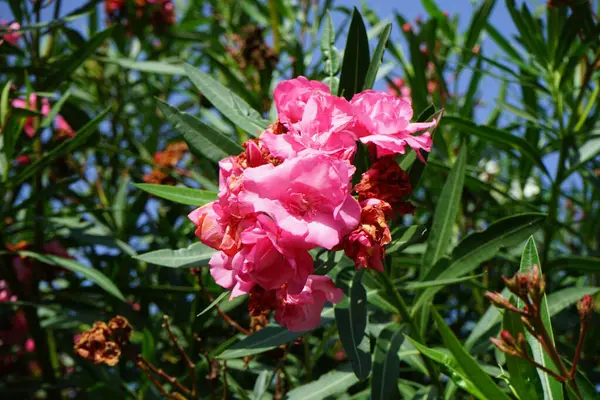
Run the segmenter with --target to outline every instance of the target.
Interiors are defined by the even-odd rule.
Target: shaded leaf
[[[191,268],[206,265],[212,256],[217,251],[201,243],[194,243],[186,248],[174,250],[168,249],[163,249],[150,252],[139,255],[133,258],[149,263],[165,267],[176,268]]]
[[[139,183],[134,185],[135,187],[151,194],[177,203],[196,206],[202,206],[217,199],[217,193],[209,191],[175,186],[153,184]]]

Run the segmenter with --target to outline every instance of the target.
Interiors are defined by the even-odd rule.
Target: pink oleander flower
[[[271,154],[282,159],[289,159],[304,156],[308,154],[320,153],[327,154],[333,157],[351,161],[356,151],[356,137],[350,129],[354,121],[352,109],[349,103],[344,99],[318,91],[312,93],[303,106],[301,117],[294,123],[288,123],[289,132],[284,134],[276,134],[268,130],[261,135],[260,139],[268,148]]]
[[[341,301],[344,295],[341,289],[337,288],[328,276],[310,275],[307,280],[306,284],[301,292],[297,294],[290,294],[285,287],[281,289],[277,292],[277,296],[278,304],[275,313],[275,320],[281,325],[287,327],[290,331],[299,332],[308,331],[317,327],[320,323],[322,311],[326,302],[337,303]]]
[[[351,178],[356,168],[345,161],[334,159],[325,155],[319,154],[288,160],[276,167],[271,164],[245,170],[242,179],[243,190],[239,194],[240,205],[250,212],[268,214],[282,230],[282,238],[296,248],[311,248],[319,246],[331,249],[338,244],[343,236],[353,230],[358,224],[360,217],[360,205],[349,193]]]
[[[38,108],[38,101],[36,93],[31,93],[28,101],[21,99],[15,99],[11,102],[13,107],[37,111],[44,117],[50,113],[51,109],[50,104],[47,98],[41,98],[41,108]],[[56,126],[59,136],[64,136],[71,137],[75,136],[75,133],[71,127],[60,114],[55,117]],[[27,117],[24,127],[25,133],[30,137],[34,136],[36,132],[36,117]]]
[[[248,293],[257,285],[267,291],[277,289],[286,284],[290,293],[299,293],[303,288],[309,275],[313,270],[313,260],[309,253],[305,250],[288,247],[280,241],[279,229],[269,217],[263,215],[258,217],[256,225],[245,230],[241,235],[241,248],[235,255],[231,256],[222,251],[214,255],[209,262],[211,274],[217,284],[228,289],[232,289],[231,298]]]
[[[21,38],[22,34],[18,32],[14,32],[20,30],[20,24],[17,22],[13,22],[9,24],[5,21],[0,20],[0,26],[8,26],[8,32],[4,34],[0,40],[0,45],[5,41],[10,44],[14,46],[18,44],[19,39]]]
[[[277,289],[286,284],[290,293],[299,293],[303,288],[309,275],[313,270],[313,261],[311,255],[305,250],[290,247],[280,239],[280,232],[274,221],[265,215],[259,215],[257,219],[257,225],[243,232],[241,236],[242,249],[232,258],[232,268],[239,274],[246,276],[266,290]]]
[[[361,221],[359,227],[344,238],[343,247],[347,256],[355,261],[356,268],[368,268],[383,271],[383,260],[385,257],[385,246],[391,242],[391,234],[388,226],[386,220],[392,211],[391,206],[386,202],[376,199],[369,199],[362,202]]]
[[[389,94],[367,90],[355,95],[351,101],[357,121],[356,130],[361,142],[375,144],[378,158],[388,155],[405,153],[405,145],[408,145],[415,150],[421,160],[424,160],[419,150],[431,151],[432,140],[430,134],[426,132],[419,136],[412,136],[415,133],[436,125],[437,121],[422,123],[411,123],[413,112],[410,102]]]
[[[277,85],[274,91],[274,99],[280,122],[288,128],[302,119],[306,104],[313,93],[320,93],[326,95],[330,94],[329,87],[324,83],[317,81],[312,81],[302,76],[293,79],[283,81]]]
[[[392,80],[392,84],[388,85],[388,94],[396,96],[401,98],[407,101],[411,102],[411,91],[410,87],[406,86],[406,82],[401,78],[397,77]]]
[[[214,249],[219,250],[230,256],[235,255],[241,246],[241,233],[246,229],[254,225],[255,219],[253,215],[243,218],[230,214],[221,205],[221,201],[214,201],[203,206],[191,212],[188,217],[197,227],[195,232],[197,237],[206,245]]]

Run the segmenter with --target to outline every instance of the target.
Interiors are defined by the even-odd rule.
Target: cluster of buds
[[[582,347],[589,320],[593,310],[593,301],[591,295],[586,295],[576,304],[581,322],[579,338],[572,364],[571,369],[567,369],[542,319],[541,307],[545,291],[545,280],[539,269],[538,265],[534,265],[530,271],[516,273],[513,278],[503,277],[507,289],[523,303],[522,309],[517,307],[499,293],[495,292],[486,292],[486,296],[496,307],[520,315],[524,327],[531,336],[540,343],[545,352],[552,360],[556,368],[555,371],[540,364],[533,359],[528,352],[528,346],[524,333],[518,332],[516,339],[508,330],[502,330],[498,338],[490,338],[491,342],[501,351],[511,356],[527,360],[537,368],[542,370],[549,374],[559,381],[568,384],[578,393],[575,378],[577,367],[581,354]]]
[[[516,339],[513,336],[510,332],[506,330],[502,330],[498,338],[491,338],[490,341],[500,350],[505,353],[516,357],[523,358],[528,358],[527,345],[525,337],[523,333],[519,332]]]
[[[522,315],[523,321],[527,326],[529,319],[539,318],[541,301],[545,292],[545,281],[544,276],[540,274],[538,265],[536,263],[530,271],[526,272],[518,272],[511,279],[503,277],[506,287],[524,303],[523,309],[518,309],[499,293],[495,292],[487,292],[485,295],[496,307],[509,310]]]
[[[128,321],[124,317],[116,316],[110,320],[108,324],[101,322],[95,322],[93,327],[80,336],[74,347],[75,353],[81,357],[94,362],[96,364],[104,363],[110,366],[116,365],[120,360],[121,355],[129,344],[132,332],[132,328]]]

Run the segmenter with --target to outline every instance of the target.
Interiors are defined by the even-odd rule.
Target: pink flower
[[[5,41],[9,43],[14,46],[18,45],[18,40],[21,38],[22,34],[18,32],[12,32],[20,30],[20,25],[17,21],[9,24],[5,21],[0,21],[0,26],[8,26],[8,32],[4,34],[0,40],[0,45]]]
[[[240,295],[248,293],[254,287],[255,283],[249,276],[242,271],[239,272],[233,269],[232,260],[233,258],[222,252],[220,252],[213,255],[209,261],[210,271],[211,275],[217,284],[227,289],[231,289],[232,291],[230,298],[232,299]]]
[[[76,133],[64,118],[62,115],[57,115],[55,119],[56,127],[57,132],[58,130],[59,136],[66,137],[73,137],[77,134]]]
[[[224,251],[227,255],[232,256],[236,254],[241,245],[240,240],[240,235],[245,229],[254,225],[254,217],[241,218],[230,214],[222,207],[220,201],[216,201],[207,204],[191,212],[188,217],[197,227],[195,233],[201,242],[214,249]]]
[[[307,280],[306,284],[301,292],[297,294],[289,294],[285,288],[280,289],[277,294],[278,304],[275,314],[275,320],[281,325],[287,327],[290,331],[299,332],[308,331],[315,328],[319,325],[321,318],[321,313],[327,301],[334,303],[340,302],[344,295],[341,289],[336,288],[331,278],[326,276],[310,275]]]
[[[351,106],[345,99],[319,92],[313,92],[304,105],[300,119],[294,123],[289,123],[289,133],[277,135],[267,129],[261,136],[261,141],[268,147],[271,154],[282,159],[289,159],[317,152],[323,153],[334,157],[351,161],[356,151],[356,135],[349,129],[353,123],[354,118]]]
[[[24,347],[26,352],[27,352],[31,353],[35,351],[35,343],[33,339],[29,338],[25,343]]]
[[[277,85],[274,91],[274,99],[280,121],[289,128],[289,126],[301,120],[303,115],[306,103],[313,93],[319,93],[327,95],[330,93],[329,87],[324,83],[317,81],[312,81],[302,76],[297,78],[283,81]]]
[[[42,103],[41,110],[38,110],[37,97],[35,93],[31,93],[29,97],[29,103],[22,99],[14,99],[12,102],[12,107],[26,109],[34,111],[38,111],[44,116],[48,115],[50,111],[50,107],[49,102],[47,98],[42,98]],[[30,137],[34,136],[36,132],[34,117],[27,117],[24,128],[25,133]]]
[[[421,149],[428,152],[431,150],[432,141],[430,136],[427,132],[419,136],[412,136],[412,134],[436,125],[436,121],[425,123],[410,123],[413,113],[410,102],[389,94],[367,90],[356,95],[352,98],[351,103],[358,122],[356,129],[361,141],[365,143],[373,143],[377,150],[377,157],[394,154],[404,154],[406,143],[414,149],[422,161],[425,161],[420,153]]]
[[[243,190],[239,195],[241,205],[251,211],[257,213],[265,213],[272,217],[282,231],[282,238],[291,242],[295,248],[309,248],[320,246],[331,249],[340,242],[341,237],[353,230],[358,224],[360,217],[360,205],[349,193],[350,180],[356,168],[347,162],[318,154],[289,160],[276,167],[270,164],[245,170],[243,174]]]
[[[397,77],[392,80],[392,84],[388,85],[388,94],[396,96],[401,98],[407,101],[411,102],[411,91],[410,87],[406,86],[406,82],[401,78]]]
[[[248,277],[266,290],[278,289],[286,283],[290,293],[299,293],[303,288],[307,278],[313,271],[313,261],[311,255],[305,250],[300,250],[289,247],[284,243],[280,241],[279,229],[271,219],[265,215],[260,215],[256,226],[243,232],[241,238],[242,250],[233,257],[232,264],[233,269],[239,274]]]

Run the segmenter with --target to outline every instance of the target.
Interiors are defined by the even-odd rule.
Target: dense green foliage
[[[558,399],[597,398],[600,382],[600,223],[600,66],[598,5],[586,0],[550,1],[546,7],[512,0],[478,0],[470,16],[446,16],[439,1],[421,0],[428,17],[413,23],[399,13],[384,19],[366,6],[351,10],[328,1],[190,0],[175,3],[176,21],[156,20],[154,14],[138,16],[132,0],[128,22],[106,15],[102,1],[90,0],[68,14],[60,11],[61,1],[7,1],[20,31],[0,25],[0,35],[22,33],[15,43],[7,39],[0,45],[0,391],[7,398],[235,398],[246,399],[401,398]],[[198,242],[188,212],[217,198],[220,159],[242,152],[242,144],[276,122],[271,93],[279,81],[302,75],[328,84],[334,93],[347,98],[371,87],[410,95],[416,121],[440,120],[425,165],[412,150],[397,158],[412,182],[415,213],[394,222],[383,273],[368,269],[355,272],[352,261],[336,252],[312,252],[316,268],[332,277],[346,294],[344,301],[323,310],[321,326],[311,332],[297,333],[248,315],[248,295],[228,301],[227,292],[213,281],[207,266],[213,250]],[[502,277],[532,270],[538,264],[547,280],[539,316],[567,367],[580,354],[573,385],[560,383],[551,372],[560,373],[552,358],[530,332],[525,335],[533,359],[551,371],[537,370],[522,358],[501,352],[488,340],[504,329],[516,336],[527,331],[517,314],[493,307],[483,294],[504,289]],[[115,366],[99,365],[76,354],[73,344],[97,321],[107,322],[120,314],[134,327],[130,343]],[[579,346],[580,324],[575,305],[586,294],[598,299]],[[511,36],[487,21],[493,9],[506,7],[518,34]],[[150,364],[165,372],[152,378]],[[368,167],[355,161],[360,172]]]

